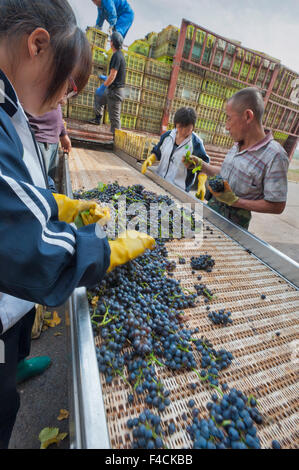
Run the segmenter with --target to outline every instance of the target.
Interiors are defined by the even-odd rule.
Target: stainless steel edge
[[[69,377],[70,415],[70,447],[73,449],[111,449],[106,418],[102,391],[99,374],[93,333],[89,311],[86,288],[77,288],[70,298],[68,304],[68,310],[69,326],[68,339],[70,370]],[[64,191],[67,196],[72,197],[72,189],[67,156],[65,154],[63,169]]]
[[[266,242],[260,239],[251,233],[228,220],[194,197],[168,182],[155,173],[152,169],[148,169],[146,175],[149,178],[180,201],[185,203],[196,204],[203,204],[203,217],[232,239],[237,242],[243,247],[248,250],[262,262],[291,284],[294,287],[299,288],[299,264]],[[120,149],[115,149],[115,153],[128,164],[138,170],[141,170],[141,164],[134,158],[128,155]]]

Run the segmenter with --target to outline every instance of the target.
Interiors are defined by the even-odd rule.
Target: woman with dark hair
[[[96,222],[108,213],[91,201],[74,201],[62,195],[53,195],[50,189],[44,163],[24,110],[34,116],[39,116],[56,108],[66,97],[70,97],[82,90],[88,79],[91,67],[91,54],[89,45],[83,32],[78,28],[74,14],[67,0],[0,0],[1,19],[0,24],[0,251],[0,341],[5,350],[5,358],[0,357],[0,448],[7,448],[19,406],[19,396],[16,389],[17,369],[23,378],[30,375],[33,369],[43,370],[47,364],[33,364],[24,360],[29,353],[31,332],[35,313],[34,308],[35,302],[50,307],[63,304],[77,286],[93,286],[99,282],[107,271],[137,256],[154,245],[154,240],[142,234],[125,234],[124,238],[109,242],[99,224],[92,223],[79,229],[72,223],[83,212],[89,210],[90,216],[85,223]]]
[[[159,164],[155,172],[168,181],[174,184],[183,190],[189,192],[196,179],[196,175],[193,171],[200,163],[200,158],[209,164],[209,158],[205,150],[202,140],[194,132],[197,116],[195,110],[192,108],[183,107],[176,111],[174,118],[174,124],[175,128],[171,131],[168,131],[162,135],[158,144],[153,148],[152,153],[144,163],[141,170],[144,175],[146,169],[158,160]],[[199,187],[205,185],[199,177]],[[202,189],[199,198],[202,199]]]

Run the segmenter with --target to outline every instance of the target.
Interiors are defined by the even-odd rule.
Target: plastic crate
[[[166,64],[171,65],[173,64],[173,57],[169,56],[162,56],[155,59],[153,59]]]
[[[173,101],[171,110],[174,113],[179,109],[183,107],[188,107],[192,108],[196,111],[197,106],[197,102],[188,101],[188,100],[179,99],[175,98]]]
[[[94,93],[92,92],[84,91],[77,96],[73,98],[72,99],[72,104],[82,106],[89,107],[93,107],[94,105]]]
[[[145,72],[146,74],[169,80],[171,76],[172,69],[172,65],[158,61],[154,59],[148,59],[146,63]]]
[[[143,78],[143,73],[134,71],[132,70],[127,70],[126,73],[126,84],[129,85],[140,87],[142,86]]]
[[[196,123],[195,128],[203,130],[210,132],[215,132],[217,127],[217,122],[205,119],[199,118]]]
[[[201,104],[211,108],[222,109],[223,105],[225,101],[224,99],[211,95],[205,93],[201,93],[199,99],[199,104]]]
[[[132,115],[121,114],[121,123],[122,127],[131,129],[135,129],[137,117],[131,116]]]
[[[105,49],[107,45],[108,35],[105,33],[101,31],[96,28],[87,28],[86,33],[87,38],[90,44],[100,48]]]
[[[134,101],[128,100],[124,100],[122,103],[122,113],[127,114],[133,115],[137,116],[139,108],[139,103]]]
[[[154,108],[151,106],[141,104],[143,105],[140,105],[138,117],[147,118],[153,121],[161,121],[163,116],[163,108]]]
[[[199,97],[199,95],[200,91],[198,90],[189,88],[181,84],[178,84],[175,91],[175,98],[188,100],[189,101],[196,102],[197,104]]]
[[[226,121],[226,116],[225,112],[220,112],[220,111],[216,109],[207,108],[201,105],[197,107],[197,112],[198,118],[224,122]]]
[[[212,143],[217,146],[229,148],[233,146],[234,142],[232,138],[228,135],[216,135],[218,134],[214,135]]]
[[[179,29],[173,25],[169,25],[160,32],[157,37],[157,45],[159,45],[168,42],[176,45],[178,40],[179,34]]]
[[[201,87],[203,79],[199,75],[188,72],[181,70],[179,72],[178,80],[178,84],[182,84],[187,87],[193,89],[197,89],[198,91]]]
[[[145,76],[144,79],[143,88],[146,89],[153,91],[160,94],[167,94],[169,85],[169,81],[164,80],[154,77],[149,76]]]
[[[97,76],[102,75],[106,75],[107,77],[108,71],[107,73],[107,68],[106,66],[104,67],[98,64],[92,64],[91,75],[99,77]]]
[[[152,57],[155,58],[161,57],[164,56],[168,56],[172,57],[175,55],[176,49],[176,45],[174,45],[169,43],[166,43],[162,44],[153,48]]]
[[[158,94],[148,90],[142,90],[141,99],[141,103],[150,105],[153,107],[164,108],[166,100],[166,96],[164,95]]]
[[[144,56],[148,57],[150,48],[150,45],[147,41],[143,40],[135,40],[128,48],[128,50]]]
[[[141,130],[152,133],[156,134],[160,134],[161,125],[161,121],[151,121],[145,118],[139,118],[137,119],[136,128],[137,130]]]
[[[108,63],[108,52],[103,49],[99,47],[95,47],[95,45],[92,49],[92,59],[94,64],[97,64],[102,66],[103,67],[107,67]]]
[[[143,56],[130,51],[123,51],[123,53],[126,63],[127,69],[133,70],[139,72],[144,72],[146,62],[146,58]]]
[[[288,134],[287,134],[280,132],[274,132],[273,135],[274,139],[276,140],[282,145],[284,144],[288,137]]]
[[[227,98],[228,90],[228,88],[224,85],[220,83],[209,80],[204,80],[202,84],[202,92],[204,92],[213,95],[225,98]]]
[[[68,116],[68,101],[65,105],[61,105],[62,114],[64,118],[67,118]]]
[[[141,97],[141,88],[136,87],[132,86],[126,86],[124,90],[124,99],[128,100],[135,101],[139,102]]]
[[[69,118],[75,119],[83,121],[88,121],[95,118],[95,112],[93,107],[89,107],[77,105],[69,104],[68,115]]]
[[[84,90],[84,92],[88,91],[94,93],[96,89],[100,86],[100,79],[95,75],[90,75],[88,82],[85,87]]]

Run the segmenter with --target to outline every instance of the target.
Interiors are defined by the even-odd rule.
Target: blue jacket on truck
[[[105,20],[117,31],[125,38],[125,37],[133,22],[134,18],[134,13],[131,7],[126,0],[102,0],[101,7],[98,7],[98,16],[96,24],[97,26],[102,27]]]
[[[24,112],[10,83],[0,70],[0,241],[0,335],[12,326],[32,308],[32,302],[52,307],[63,304],[78,286],[92,287],[102,279],[108,268],[110,261],[110,248],[106,236],[97,223],[77,230],[75,226],[58,221],[58,207],[50,189],[48,189],[47,174],[41,170],[39,155],[33,151],[38,148]]]

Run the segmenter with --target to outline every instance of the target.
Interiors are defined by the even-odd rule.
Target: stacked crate
[[[92,71],[85,89],[76,97],[71,99],[68,105],[68,117],[79,120],[87,121],[95,118],[94,103],[94,95],[95,91],[100,85],[99,75],[107,75],[108,59],[108,54],[106,50],[108,35],[95,28],[87,28],[86,35],[91,46],[92,58]]]
[[[123,129],[119,130],[117,129],[115,132],[115,146],[129,155],[137,159],[142,161],[146,159],[151,153],[154,145],[158,144],[159,138],[138,133]]]
[[[160,132],[162,118],[165,105],[172,68],[171,65],[160,62],[153,59],[147,59],[145,67],[145,71],[141,95],[141,101],[138,114],[136,129],[155,134],[159,134]]]
[[[152,58],[157,59],[166,63],[172,63],[173,58],[175,54],[179,33],[179,29],[174,26],[170,25],[163,29],[157,36],[155,45],[152,50]]]

